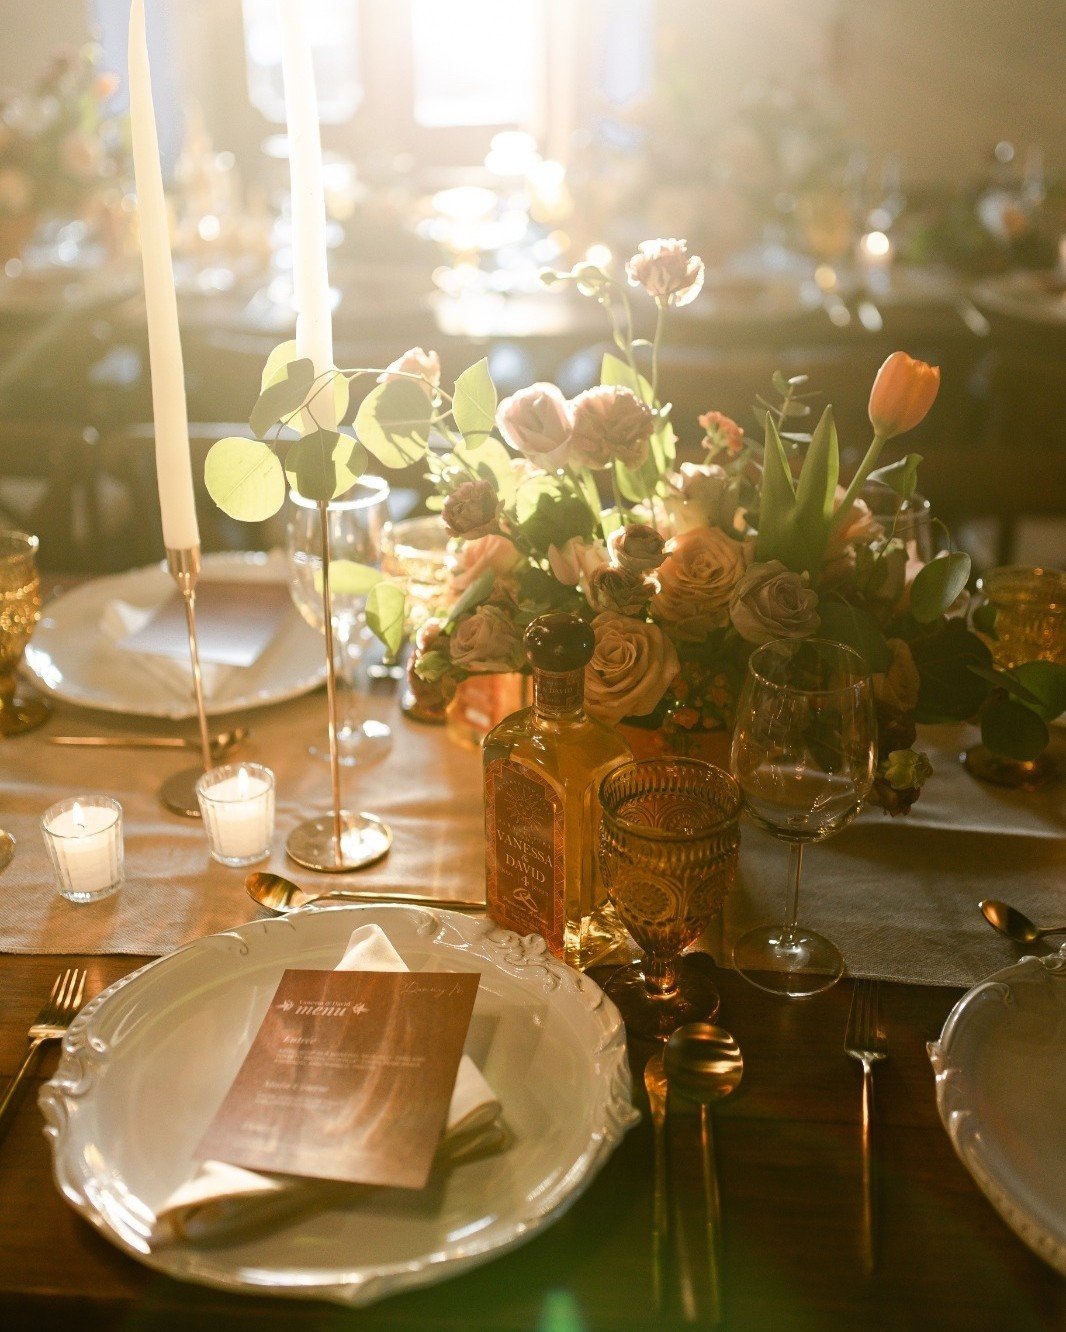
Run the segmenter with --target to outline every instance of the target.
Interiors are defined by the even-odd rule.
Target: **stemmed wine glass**
[[[385,756],[391,747],[391,730],[384,722],[362,716],[358,683],[358,671],[370,633],[366,625],[365,608],[368,586],[336,565],[342,560],[376,568],[380,564],[382,531],[388,518],[389,487],[383,479],[364,475],[347,495],[328,505],[331,570],[331,599],[338,672],[346,686],[346,700],[337,733],[340,763],[347,767],[373,762]],[[291,576],[290,591],[295,606],[306,621],[319,632],[324,632],[320,519],[318,505],[290,491],[291,504],[287,525],[287,556]],[[313,745],[308,752],[328,760],[328,750]]]
[[[631,1033],[665,1041],[680,1024],[713,1017],[719,1005],[718,992],[708,973],[709,957],[681,953],[698,939],[710,921],[720,913],[735,876],[739,844],[740,790],[731,775],[697,759],[663,757],[625,763],[612,770],[600,783],[600,866],[609,901],[643,953],[642,963],[617,969],[605,986]]]
[[[815,994],[833,985],[844,972],[844,960],[833,942],[797,923],[798,897],[804,846],[833,836],[854,819],[873,782],[877,749],[872,683],[861,656],[845,646],[824,639],[778,640],[758,648],[750,658],[746,682],[739,703],[732,747],[732,767],[744,796],[745,806],[756,823],[791,846],[784,923],[759,927],[743,935],[733,947],[734,966],[753,984],[768,991],[797,997]]]

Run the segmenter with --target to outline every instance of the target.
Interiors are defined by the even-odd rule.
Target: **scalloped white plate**
[[[121,1250],[169,1276],[221,1288],[362,1305],[394,1292],[456,1275],[531,1237],[573,1203],[638,1116],[633,1108],[623,1028],[618,1012],[593,981],[553,959],[538,936],[521,937],[460,913],[393,905],[349,906],[309,907],[283,918],[252,923],[197,941],[123,979],[92,1001],[71,1025],[55,1077],[40,1092],[57,1184],[73,1207]],[[500,1098],[512,1144],[498,1155],[463,1163],[418,1192],[380,1190],[346,1208],[323,1211],[224,1248],[176,1244],[151,1253],[144,1239],[145,1217],[194,1170],[193,1150],[235,1075],[284,968],[333,968],[355,927],[378,922],[411,969],[477,971],[482,976],[466,1046]]]
[[[175,593],[175,583],[161,563],[102,578],[81,585],[49,602],[25,652],[24,662],[42,691],[69,703],[111,712],[183,720],[197,715],[191,691],[164,682],[145,668],[136,655],[112,643],[98,628],[105,608],[115,598],[145,609],[159,606]],[[252,667],[232,670],[206,702],[206,711],[212,715],[245,710],[302,696],[324,682],[326,672],[323,638],[291,607],[277,634]],[[284,559],[260,552],[219,552],[204,556],[204,576],[252,582],[288,579]]]
[[[990,1202],[1021,1239],[1062,1274],[1066,1276],[1066,944],[1058,953],[1038,958],[1030,956],[997,973],[967,992],[949,1014],[939,1040],[927,1046],[935,1073],[938,1111],[957,1153]]]

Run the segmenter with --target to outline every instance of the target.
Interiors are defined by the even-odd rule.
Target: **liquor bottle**
[[[483,744],[487,850],[487,902],[489,915],[497,924],[522,934],[541,933],[552,952],[577,968],[590,966],[626,944],[627,935],[608,903],[600,878],[597,848],[599,815],[598,790],[601,777],[633,756],[618,732],[584,713],[584,670],[595,648],[591,628],[575,615],[554,612],[537,618],[525,632],[525,650],[533,671],[533,705],[510,715],[489,732]]]

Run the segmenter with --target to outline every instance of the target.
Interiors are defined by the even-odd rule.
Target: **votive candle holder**
[[[46,810],[41,820],[42,835],[52,863],[59,893],[72,902],[89,903],[108,897],[118,890],[124,879],[124,859],[122,807],[116,800],[104,795],[87,795],[62,800]]]
[[[196,785],[196,792],[212,858],[230,867],[244,867],[266,859],[270,853],[275,821],[275,777],[270,769],[255,763],[241,763],[213,768],[202,775]]]

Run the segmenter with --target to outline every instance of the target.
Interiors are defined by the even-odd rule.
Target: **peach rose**
[[[726,512],[726,503],[730,490],[730,479],[722,467],[715,464],[695,464],[687,462],[681,465],[680,471],[667,476],[670,492],[665,501],[665,505],[672,522],[675,533],[680,534],[699,527],[728,526],[732,520],[733,512]],[[729,504],[728,508],[735,511],[735,504]]]
[[[506,613],[496,606],[483,604],[472,614],[463,618],[452,632],[450,640],[450,656],[453,664],[469,672],[484,673],[503,673],[519,670],[524,664],[525,656],[521,635]]]
[[[574,587],[591,576],[594,571],[607,563],[606,550],[601,542],[588,542],[573,536],[560,547],[551,544],[548,549],[549,566],[555,578],[565,586]]]
[[[530,461],[549,471],[561,468],[569,460],[573,421],[571,407],[561,392],[553,383],[537,383],[503,400],[497,408],[496,425],[507,444]]]
[[[415,347],[408,350],[400,357],[391,362],[377,379],[379,383],[402,381],[418,384],[432,401],[435,396],[435,390],[439,388],[441,376],[441,366],[438,353],[434,351],[425,351],[420,347]],[[421,376],[417,380],[410,376]]]
[[[628,388],[623,386],[599,385],[584,392],[572,401],[573,429],[570,454],[576,463],[592,469],[606,469],[616,460],[632,470],[640,468],[648,457],[650,438],[657,422],[651,409]]]
[[[679,660],[673,644],[655,624],[612,612],[598,614],[592,624],[597,646],[585,672],[585,709],[594,717],[613,724],[628,716],[642,716],[652,711],[660,702],[679,672]]]
[[[522,557],[511,541],[500,535],[491,534],[462,542],[450,561],[448,595],[452,598],[457,597],[478,579],[484,571],[491,569],[500,577],[512,573],[522,561]]]
[[[462,482],[448,497],[443,505],[442,518],[449,531],[454,535],[471,539],[488,534],[496,527],[500,505],[499,497],[492,482],[484,480]]]
[[[641,573],[609,565],[605,565],[593,571],[588,580],[587,600],[596,612],[613,611],[623,615],[640,617],[646,613],[647,605],[655,591],[655,586]]]
[[[667,558],[658,570],[660,590],[651,603],[652,614],[658,621],[668,624],[674,636],[686,641],[703,641],[711,630],[725,626],[729,621],[728,606],[733,590],[746,568],[750,557],[750,548],[728,536],[718,528],[695,528],[674,538],[667,546]]]
[[[638,247],[638,252],[627,262],[626,271],[630,285],[643,287],[646,292],[657,300],[678,306],[687,304],[696,298],[702,288],[705,274],[703,260],[688,254],[687,241],[675,239],[658,239],[642,242]]]

